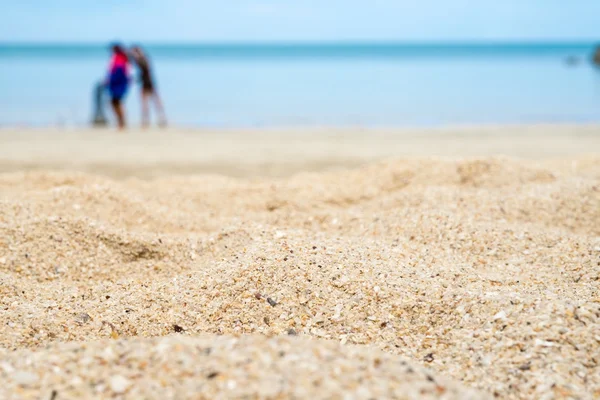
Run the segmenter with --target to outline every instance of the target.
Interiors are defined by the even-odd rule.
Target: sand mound
[[[55,346],[38,352],[19,351],[10,355],[0,363],[0,371],[4,384],[0,389],[5,399],[18,393],[21,398],[62,398],[66,399],[111,397],[126,394],[129,398],[166,399],[204,398],[209,399],[254,398],[341,398],[350,395],[357,399],[385,398],[408,399],[484,399],[486,396],[445,379],[436,377],[429,371],[402,358],[362,347],[352,346],[343,347],[334,343],[294,338],[279,338],[251,337],[235,338],[206,336],[197,338],[170,337],[152,340],[120,340]]]
[[[326,371],[336,371],[335,362],[351,364],[348,376],[370,372],[362,369],[368,349],[341,347],[329,342],[377,347],[391,360],[399,354],[433,370],[435,383],[445,376],[502,398],[581,397],[600,395],[599,359],[600,328],[600,183],[595,171],[600,164],[593,160],[533,164],[511,159],[495,158],[457,161],[427,159],[386,162],[351,171],[301,175],[285,180],[245,181],[206,176],[167,179],[118,181],[68,172],[0,175],[0,326],[0,343],[14,364],[26,355],[40,364],[55,356],[60,368],[62,352],[76,365],[101,352],[103,340],[117,339],[115,352],[153,352],[155,347],[180,346],[182,353],[200,354],[197,349],[212,341],[232,352],[271,352],[292,348],[317,362],[322,352],[336,354]],[[314,389],[293,381],[287,361],[257,360],[272,366],[232,389],[253,396],[271,368],[282,383],[283,396]],[[365,386],[377,397],[389,395],[404,373],[391,367]],[[466,396],[458,386],[448,386],[447,392],[420,380],[408,382],[401,393],[419,393],[423,388],[434,397]],[[145,390],[133,366],[99,371],[106,380],[116,372],[132,383],[131,390]],[[299,338],[277,339],[247,338],[232,346],[232,339],[196,338],[204,334],[287,336],[291,331]],[[332,394],[348,393],[355,379],[333,378],[327,384]],[[53,389],[48,377],[37,380],[30,395]],[[176,354],[166,361],[175,377],[182,373]],[[208,397],[226,381],[213,381],[202,387]],[[143,340],[178,333],[185,338]],[[190,372],[190,379],[208,373],[201,369]],[[164,396],[179,388],[167,385]],[[305,338],[317,338],[328,342],[309,342]],[[57,342],[85,342],[59,346]],[[56,386],[66,390],[66,380]]]

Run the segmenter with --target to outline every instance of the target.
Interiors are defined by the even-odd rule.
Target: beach
[[[119,132],[114,130],[0,128],[0,362],[0,398],[62,399],[81,398],[292,398],[591,399],[600,397],[600,125],[516,125],[508,126],[437,128],[182,129]]]

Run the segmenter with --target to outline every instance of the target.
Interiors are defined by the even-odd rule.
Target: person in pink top
[[[112,55],[109,66],[109,71],[107,81],[107,87],[110,95],[112,108],[116,116],[119,128],[122,129],[126,127],[125,114],[122,102],[127,92],[129,85],[129,58],[123,47],[117,43],[112,46]]]

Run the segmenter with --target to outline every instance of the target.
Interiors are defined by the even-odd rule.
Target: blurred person
[[[155,108],[158,114],[160,126],[166,126],[167,121],[162,102],[158,93],[151,69],[149,58],[147,56],[140,46],[133,46],[131,49],[131,55],[137,66],[139,71],[139,78],[141,85],[142,124],[143,128],[149,126],[150,122],[150,101],[153,100]]]
[[[116,116],[118,125],[120,129],[124,129],[126,125],[125,114],[122,102],[127,92],[129,84],[129,59],[125,50],[120,44],[115,44],[111,45],[112,55],[109,66],[109,72],[107,80],[107,85],[110,95],[112,108]]]
[[[104,108],[104,98],[106,91],[106,82],[102,81],[97,83],[94,89],[93,96],[93,113],[92,126],[106,126],[108,121],[105,115]]]
[[[593,63],[597,66],[600,66],[600,45],[597,45],[594,53],[592,59]]]

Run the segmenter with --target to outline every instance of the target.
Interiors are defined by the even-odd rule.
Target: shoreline
[[[429,132],[479,131],[490,132],[507,129],[512,130],[548,129],[553,130],[589,130],[600,129],[600,122],[542,122],[516,123],[447,124],[401,125],[361,125],[357,124],[343,125],[286,125],[222,126],[169,125],[165,129],[154,125],[148,128],[142,128],[137,124],[128,126],[124,133],[130,132],[159,131],[200,132],[305,132],[340,131],[349,132],[360,132],[364,131],[404,133]],[[0,125],[0,134],[11,131],[22,131],[29,132],[52,131],[70,132],[77,131],[82,132],[87,131],[112,132],[118,132],[117,127],[112,125],[96,127],[88,123],[82,125],[38,125],[14,124]]]
[[[50,169],[89,172],[119,178],[134,176],[144,178],[177,174],[217,174],[241,178],[258,177],[286,177],[300,172],[352,168],[382,160],[421,157],[459,158],[504,156],[533,160],[557,159],[584,155],[593,156],[600,152],[600,125],[517,125],[509,126],[418,128],[379,128],[337,128],[205,129],[172,128],[143,130],[137,129],[120,132],[114,129],[36,129],[0,128],[0,173],[28,170]]]

